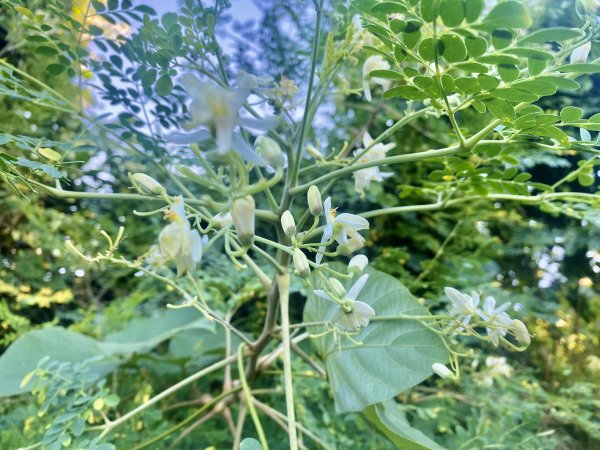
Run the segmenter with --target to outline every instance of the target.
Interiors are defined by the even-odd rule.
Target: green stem
[[[281,331],[283,347],[284,375],[284,383],[286,398],[286,407],[289,429],[289,441],[291,450],[298,450],[298,443],[295,414],[293,385],[291,361],[290,329],[289,316],[289,299],[290,277],[289,273],[277,274],[276,278],[279,289],[279,299],[281,314]]]
[[[253,398],[246,378],[243,360],[243,351],[244,343],[239,345],[237,355],[238,371],[245,401],[253,421],[263,450],[269,450],[268,443],[265,436],[263,428],[253,403]]]
[[[143,411],[147,409],[163,399],[171,395],[184,387],[205,376],[236,361],[236,356],[232,355],[205,368],[180,381],[131,411],[115,420],[108,423],[102,427],[103,430],[100,436],[100,438],[104,437],[117,427]]]
[[[313,42],[310,74],[303,118],[301,123],[295,157],[293,162],[291,174],[291,186],[296,186],[301,163],[302,152],[306,136],[308,121],[310,114],[310,105],[316,70],[318,54],[320,44],[321,26],[324,0],[319,0],[318,5],[315,1],[315,5],[317,16],[316,21],[315,36]]]

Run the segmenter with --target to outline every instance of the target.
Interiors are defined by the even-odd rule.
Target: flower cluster
[[[162,229],[159,235],[159,245],[152,247],[147,260],[151,265],[159,266],[171,260],[176,260],[177,268],[178,277],[182,275],[186,272],[194,269],[197,264],[202,260],[202,248],[206,241],[206,236],[202,239],[197,229],[192,230],[189,222],[186,216],[184,200],[182,196],[178,196],[167,211],[165,213],[165,219],[170,222]]]
[[[517,319],[512,319],[506,311],[510,308],[511,303],[505,303],[496,307],[496,300],[490,296],[486,298],[481,308],[479,307],[480,297],[475,291],[469,295],[447,286],[444,291],[451,302],[450,314],[460,320],[461,328],[473,329],[471,327],[480,325],[486,328],[487,334],[487,338],[492,342],[494,346],[498,346],[501,340],[506,336],[507,332],[511,332],[519,344],[524,347],[530,345],[530,336],[524,323]]]
[[[352,331],[356,330],[361,327],[366,327],[371,319],[375,316],[375,312],[371,306],[364,302],[356,300],[368,280],[369,276],[365,274],[358,279],[347,292],[340,281],[334,278],[330,278],[325,284],[325,290],[314,290],[314,294],[323,299],[338,303],[331,315],[330,320],[345,330]]]
[[[321,263],[327,242],[333,239],[339,244],[338,251],[343,254],[350,254],[364,246],[365,239],[357,232],[369,228],[369,224],[367,220],[357,215],[347,213],[337,214],[337,208],[332,208],[331,203],[331,197],[328,197],[323,204],[325,211],[326,224],[324,228],[321,243],[319,250],[315,260],[317,264]]]

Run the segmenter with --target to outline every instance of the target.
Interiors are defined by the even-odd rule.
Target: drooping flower
[[[368,280],[369,275],[362,275],[354,284],[347,293],[339,281],[333,278],[331,282],[338,281],[333,288],[337,291],[328,293],[323,290],[315,290],[314,293],[319,297],[337,303],[331,315],[330,320],[342,328],[346,330],[354,331],[361,327],[366,327],[373,316],[375,316],[375,312],[371,306],[364,302],[356,300],[358,296]]]
[[[360,163],[365,163],[374,161],[378,161],[385,158],[387,152],[395,147],[394,143],[385,144],[379,143],[372,145],[373,139],[367,131],[363,135],[363,144],[364,148],[354,151],[354,157],[363,154],[358,161]],[[392,176],[393,172],[382,172],[379,166],[368,167],[354,172],[355,184],[355,191],[364,197],[364,190],[367,189],[372,181],[381,182],[386,178]]]
[[[390,70],[390,64],[380,55],[372,55],[365,60],[363,67],[363,86],[365,99],[371,103],[372,99],[370,84],[372,82],[378,84],[385,90],[387,90],[391,84],[391,80],[377,77],[370,77],[370,72],[377,70]]]
[[[450,287],[446,287],[444,290],[447,296],[452,303],[452,307],[450,310],[450,314],[463,319],[461,321],[464,326],[468,325],[473,315],[476,315],[478,310],[478,306],[480,299],[479,295],[475,292],[472,292],[470,296]]]
[[[369,228],[369,224],[367,220],[357,215],[347,213],[343,213],[338,215],[336,209],[331,209],[331,197],[328,197],[324,203],[326,223],[321,241],[322,244],[328,241],[333,237],[338,243],[348,245],[352,240],[352,244],[360,244],[360,246],[350,244],[349,248],[356,249],[361,247],[364,243],[364,238],[357,232]],[[322,253],[318,253],[315,260],[319,264],[323,257]],[[325,251],[326,247],[321,245],[319,252]]]
[[[505,311],[510,307],[511,303],[506,303],[496,308],[496,300],[490,296],[485,299],[482,309],[478,311],[479,315],[488,326],[486,328],[488,335],[495,346],[498,346],[500,337],[506,335],[506,329],[510,327],[512,321],[510,317]]]
[[[190,225],[186,217],[184,201],[182,196],[178,196],[175,200],[168,211],[165,212],[165,217],[170,223],[164,227],[159,236],[159,250],[160,254],[155,254],[155,258],[163,257],[166,261],[175,259],[177,265],[178,276],[183,275],[187,271],[191,270],[202,260],[202,251],[203,241],[197,229],[192,230]]]

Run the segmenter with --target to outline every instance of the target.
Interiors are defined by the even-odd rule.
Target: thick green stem
[[[291,361],[290,329],[289,316],[289,299],[290,277],[289,273],[284,274],[278,274],[276,277],[279,288],[279,298],[281,314],[281,330],[283,347],[284,365],[284,384],[286,396],[286,406],[289,428],[289,441],[291,450],[298,450],[298,442],[296,426]]]

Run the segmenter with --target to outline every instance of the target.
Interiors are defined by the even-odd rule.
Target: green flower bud
[[[515,337],[518,342],[523,346],[527,346],[531,343],[531,339],[528,331],[525,324],[521,321],[517,319],[513,319],[510,326]]]
[[[329,281],[334,295],[343,300],[346,296],[346,291],[344,287],[341,282],[337,279],[333,278],[330,278]]]
[[[317,186],[312,185],[309,189],[307,195],[308,203],[311,214],[316,217],[320,215],[323,210],[323,205],[320,192]]]
[[[284,163],[283,153],[281,148],[279,144],[274,140],[268,137],[264,136],[260,136],[256,138],[254,145],[256,150],[259,155],[263,157],[266,162],[271,166],[276,169],[282,167]]]
[[[346,256],[351,254],[360,249],[364,246],[364,240],[357,238],[352,238],[346,243],[338,245],[337,250],[340,254]],[[334,227],[334,234],[335,232],[335,225]]]
[[[57,162],[61,160],[62,156],[60,153],[52,149],[43,147],[37,150],[39,154],[43,156],[45,158],[53,162]]]
[[[296,233],[296,225],[293,217],[290,211],[286,210],[281,217],[281,224],[284,231],[287,236],[290,237],[294,236]]]
[[[368,264],[368,258],[364,255],[355,255],[350,261],[348,265],[349,272],[354,275],[361,273],[365,269]]]
[[[231,212],[232,219],[240,242],[244,245],[250,245],[253,240],[255,232],[255,204],[254,199],[250,196],[245,196],[245,197],[234,200]]]
[[[440,363],[435,363],[433,364],[432,365],[432,369],[436,374],[442,378],[447,379],[455,379],[456,377],[454,373],[444,365]]]
[[[136,184],[150,193],[159,194],[164,191],[164,187],[153,178],[143,173],[136,173],[130,176],[132,182]]]
[[[311,275],[311,271],[308,260],[304,253],[298,248],[295,248],[293,252],[293,262],[296,270],[299,276],[303,278],[307,278]]]

